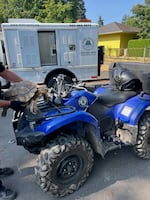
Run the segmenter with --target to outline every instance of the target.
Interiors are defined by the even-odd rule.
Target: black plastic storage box
[[[129,70],[134,73],[137,77],[137,79],[138,77],[143,84],[144,81],[144,86],[147,92],[149,91],[150,93],[150,89],[147,88],[150,87],[150,63],[146,63],[132,62],[114,62],[109,65],[109,76],[110,82],[113,86],[114,85],[114,81],[112,76],[114,67],[120,66],[121,67]],[[145,77],[146,75],[147,73],[147,77]]]
[[[149,73],[145,72],[143,74],[143,92],[150,95],[150,71]]]

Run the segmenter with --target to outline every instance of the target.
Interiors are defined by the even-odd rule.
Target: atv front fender
[[[71,123],[78,122],[83,122],[89,124],[93,126],[95,130],[95,133],[98,137],[99,139],[100,135],[99,128],[97,119],[93,116],[90,114],[83,111],[76,111],[69,114],[63,115],[52,118],[50,118],[41,123],[38,127],[36,127],[35,131],[41,132],[45,133],[45,135],[51,134],[53,132],[63,127],[68,125],[68,127]]]

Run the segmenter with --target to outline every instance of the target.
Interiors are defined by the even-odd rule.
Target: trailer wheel
[[[54,89],[58,89],[56,88],[57,86],[55,78],[60,74],[52,74],[54,75],[50,76],[47,82],[47,86],[50,88],[53,87]],[[71,77],[68,75],[64,74],[65,76],[63,84],[63,89],[64,87],[65,84],[69,84],[73,82]]]
[[[37,178],[37,181],[41,188],[46,192],[50,192],[53,196],[61,197],[71,193],[75,191],[85,182],[91,171],[94,163],[94,158],[93,151],[89,144],[85,139],[81,138],[71,135],[63,135],[65,136],[60,136],[55,139],[50,143],[48,144],[46,149],[41,151],[38,160],[38,165],[35,169],[35,174]]]
[[[150,112],[145,112],[140,121],[138,127],[138,134],[136,144],[134,149],[136,154],[137,154],[138,157],[145,159],[150,159]]]

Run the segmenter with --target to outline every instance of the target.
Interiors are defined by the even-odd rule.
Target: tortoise
[[[46,102],[47,99],[48,101],[48,89],[46,85],[45,84],[39,85],[31,81],[27,81],[27,80],[25,81],[17,82],[12,85],[9,89],[4,92],[4,99],[7,100],[14,101],[18,101],[23,102],[25,107],[29,106],[29,109],[31,113],[36,114],[37,110],[37,102],[42,96]],[[8,109],[4,108],[2,114],[2,116],[6,116],[7,112],[7,110]]]

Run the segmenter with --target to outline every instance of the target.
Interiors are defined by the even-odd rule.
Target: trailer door
[[[22,62],[23,67],[40,67],[40,62],[39,47],[38,42],[37,31],[33,31],[27,30],[29,31],[19,31],[18,30],[19,34],[20,50]]]
[[[38,34],[39,45],[40,53],[41,64],[42,66],[47,65],[57,65],[57,59],[56,42],[56,38],[55,31],[39,31]]]
[[[10,30],[4,29],[4,41],[6,54],[8,66],[11,68],[12,66],[12,68],[17,67],[22,67],[22,62],[20,62],[20,46],[18,42],[18,37],[17,30]]]
[[[79,62],[79,55],[77,58],[78,53],[77,42],[77,30],[60,30],[59,34],[60,42],[60,63],[62,66],[66,66],[70,65],[73,66],[78,64]]]

